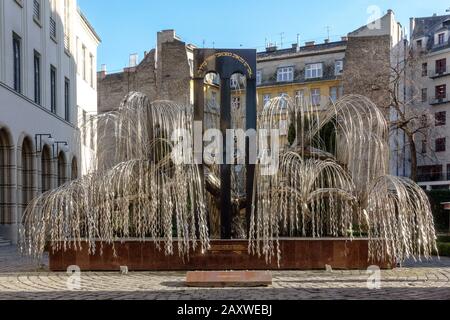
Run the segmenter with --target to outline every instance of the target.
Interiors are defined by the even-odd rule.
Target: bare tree
[[[422,51],[407,48],[404,50],[399,50],[392,60],[389,91],[390,101],[390,130],[392,135],[399,131],[404,133],[405,138],[404,147],[409,151],[411,162],[411,174],[410,178],[416,182],[418,179],[418,153],[427,156],[428,152],[428,142],[426,152],[420,151],[417,144],[423,141],[428,141],[432,124],[432,118],[427,107],[424,106],[424,99],[429,99],[425,96],[422,96],[422,64],[424,55]]]

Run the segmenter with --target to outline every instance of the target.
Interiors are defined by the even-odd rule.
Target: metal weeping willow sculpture
[[[402,261],[410,257],[429,257],[436,248],[434,222],[428,198],[424,191],[410,179],[388,176],[389,151],[387,122],[381,110],[364,96],[353,95],[344,97],[335,103],[330,102],[326,108],[319,110],[307,98],[294,101],[288,97],[273,98],[265,107],[259,118],[259,128],[276,128],[280,126],[281,114],[287,114],[288,126],[295,132],[295,141],[280,156],[279,170],[273,175],[261,175],[261,166],[257,167],[255,203],[251,221],[250,248],[253,253],[264,254],[269,261],[275,254],[280,259],[280,253],[277,243],[280,236],[319,237],[333,237],[361,236],[369,238],[369,256],[376,262],[387,258]]]
[[[272,175],[262,175],[263,164],[257,165],[249,238],[249,250],[268,259],[281,256],[277,243],[281,237],[367,237],[370,241],[370,256],[375,259],[394,258],[401,261],[409,257],[430,257],[435,247],[435,231],[429,202],[423,190],[410,180],[387,175],[388,167],[387,123],[381,111],[367,99],[361,96],[347,96],[319,112],[307,101],[294,101],[287,97],[275,98],[267,104],[257,120],[260,129],[280,128],[280,115],[285,114],[295,138],[291,145],[283,148],[279,158],[279,170]],[[25,212],[21,234],[21,250],[35,257],[41,256],[49,242],[52,250],[57,250],[88,245],[93,253],[97,241],[108,244],[120,239],[138,238],[143,240],[149,238],[162,244],[167,255],[173,254],[173,238],[178,239],[178,252],[186,256],[199,245],[203,251],[209,248],[208,210],[197,164],[175,164],[171,159],[172,142],[167,138],[174,129],[183,128],[192,133],[192,108],[161,101],[150,103],[144,95],[132,92],[124,101],[119,110],[98,116],[91,124],[97,133],[98,155],[97,166],[92,173],[39,196],[30,203]],[[211,185],[221,184],[211,171],[207,179]]]
[[[175,165],[172,161],[170,136],[175,129],[183,128],[189,132],[192,128],[192,111],[169,102],[161,101],[150,103],[144,95],[132,92],[124,101],[118,111],[112,112],[98,116],[92,121],[90,130],[97,133],[98,157],[97,168],[91,173],[78,180],[70,182],[56,189],[43,194],[32,201],[25,210],[21,238],[21,251],[38,258],[43,252],[47,243],[51,243],[52,249],[56,250],[89,245],[90,253],[94,253],[97,241],[108,244],[118,239],[135,238],[143,239],[150,238],[157,243],[163,242],[166,254],[173,253],[173,238],[185,239],[178,243],[180,253],[187,254],[199,244],[205,251],[209,244],[208,229],[206,219],[206,209],[197,166],[191,165]]]

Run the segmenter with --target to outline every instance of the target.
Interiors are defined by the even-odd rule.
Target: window
[[[305,92],[303,89],[296,92],[296,94],[295,99],[296,97],[296,103],[299,104],[303,104],[305,100]]]
[[[56,32],[56,21],[55,17],[56,7],[55,0],[51,0],[50,3],[50,16],[49,20],[50,26],[50,37],[55,40],[56,40],[57,33]]]
[[[232,89],[237,89],[239,87],[238,78],[236,75],[233,75],[231,78],[230,85]]]
[[[64,91],[64,98],[65,116],[65,120],[69,122],[70,122],[70,80],[67,78],[65,78]]]
[[[443,45],[445,42],[445,33],[442,33],[438,34],[438,45]]]
[[[305,77],[306,79],[321,78],[323,75],[323,64],[321,63],[315,63],[317,64],[312,64],[306,65],[306,70]]]
[[[211,93],[211,102],[213,106],[216,106],[217,104],[217,92],[213,91]]]
[[[311,90],[311,94],[312,102],[313,106],[320,106],[321,102],[321,93],[320,89],[313,89]]]
[[[280,106],[281,110],[285,110],[287,107],[288,100],[287,100],[289,96],[288,95],[287,93],[281,93],[279,94],[280,100]]]
[[[417,40],[416,44],[417,46],[417,48],[422,48],[423,46],[423,41],[421,40]]]
[[[277,82],[286,82],[293,81],[294,77],[294,68],[292,67],[282,67],[277,70]]]
[[[435,147],[436,147],[435,151],[438,152],[445,152],[446,150],[446,138],[438,138],[437,140],[436,138]]]
[[[420,182],[431,181],[438,181],[442,179],[443,175],[443,166],[441,165],[437,165],[435,166],[422,166],[418,167],[418,177]]]
[[[428,65],[427,63],[423,63],[422,66],[422,76],[424,77],[428,75]]]
[[[90,84],[93,89],[94,87],[94,69],[93,71],[94,65],[94,57],[91,53],[89,59],[90,59],[89,64],[89,70]]]
[[[330,98],[332,102],[336,102],[338,98],[338,87],[330,87]]]
[[[429,122],[428,120],[428,116],[426,115],[422,115],[421,118],[420,123],[422,127],[427,127]]]
[[[86,74],[86,48],[83,44],[82,49],[82,74],[83,80],[87,81]]]
[[[50,71],[50,92],[51,108],[51,112],[56,113],[57,101],[57,83],[56,68],[53,66],[51,66]]]
[[[445,85],[436,86],[436,90],[435,95],[436,93],[436,99],[438,100],[442,100],[446,98],[446,85],[444,84]]]
[[[344,95],[344,88],[341,84],[341,86],[339,86],[338,91],[338,98],[343,97]]]
[[[443,112],[437,112],[435,115],[435,126],[445,126],[446,124],[446,113],[445,111]]]
[[[41,104],[41,57],[39,53],[35,51],[34,54],[34,102],[38,104]]]
[[[188,62],[190,70],[190,74],[193,75],[194,69],[194,63],[193,59],[188,59]]]
[[[232,110],[239,110],[241,106],[241,101],[240,97],[236,96],[234,97],[232,97]]]
[[[76,70],[78,75],[80,75],[80,66],[81,66],[79,58],[80,58],[79,47],[79,39],[80,38],[76,37],[75,49],[76,61]]]
[[[426,154],[427,152],[427,141],[425,138],[423,141],[422,139],[421,152],[422,154]]]
[[[427,102],[428,97],[428,93],[427,88],[423,88],[422,90],[421,97],[421,101],[423,102]]]
[[[68,52],[70,49],[70,0],[65,0],[64,3],[64,47]]]
[[[446,72],[446,60],[445,58],[436,61],[436,74],[442,74]]]
[[[261,85],[262,81],[262,71],[258,70],[260,71],[257,71],[256,76],[256,83],[257,85]]]
[[[263,96],[263,100],[264,106],[268,104],[266,103],[269,103],[271,99],[271,95],[269,94],[267,94]]]
[[[82,137],[83,142],[83,145],[86,146],[87,144],[87,113],[83,108],[82,113],[82,132],[83,138]]]
[[[21,93],[22,79],[21,75],[22,71],[21,60],[22,59],[21,54],[21,38],[15,34],[13,34],[13,62],[14,80],[13,87],[16,92]]]
[[[38,22],[42,21],[41,20],[41,1],[39,0],[34,0],[33,3],[33,18]]]
[[[335,62],[335,73],[336,77],[337,75],[341,75],[343,71],[343,62],[342,60],[338,60],[336,61]]]

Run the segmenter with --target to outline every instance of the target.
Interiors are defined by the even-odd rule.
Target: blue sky
[[[152,49],[155,45],[157,31],[165,29],[175,29],[184,41],[202,47],[204,41],[206,47],[235,47],[255,48],[260,51],[264,49],[266,40],[280,44],[283,32],[283,48],[296,42],[299,33],[301,42],[312,40],[322,42],[327,36],[327,25],[330,29],[330,36],[333,41],[367,23],[372,13],[368,13],[368,8],[374,5],[378,6],[383,14],[389,9],[393,9],[397,18],[405,27],[409,27],[409,18],[436,14],[445,14],[446,9],[450,7],[450,0],[338,0],[230,0],[226,1],[208,0],[78,0],[79,5],[102,39],[98,54],[98,65],[106,64],[109,72],[118,71],[128,64],[129,53],[138,53],[141,60],[144,51]]]

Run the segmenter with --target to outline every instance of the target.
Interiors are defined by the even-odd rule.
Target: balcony
[[[437,182],[450,180],[450,174],[449,172],[446,176],[444,173],[435,173],[431,174],[428,174],[418,175],[418,182]]]
[[[444,67],[446,68],[442,68],[432,71],[431,72],[430,77],[431,79],[435,79],[443,77],[450,75],[450,71],[448,67]]]
[[[450,102],[447,94],[444,95],[432,98],[430,100],[429,104],[432,105],[437,105],[444,104]]]

